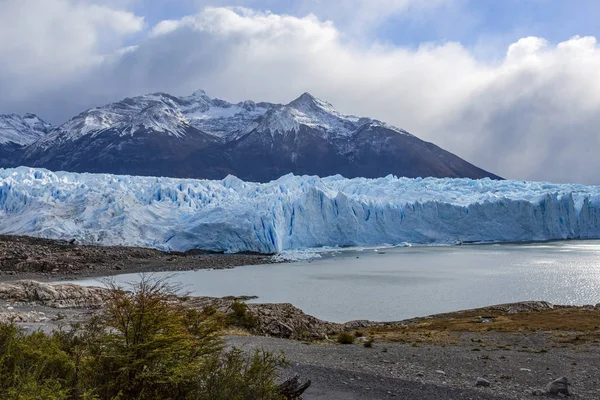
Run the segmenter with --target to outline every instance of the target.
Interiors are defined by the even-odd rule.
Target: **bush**
[[[40,332],[29,335],[25,335],[22,331],[12,325],[0,325],[0,399],[19,399],[59,400],[68,399],[69,391],[65,388],[75,375],[75,366],[72,360],[65,351],[61,349],[61,344],[58,335],[50,336]]]
[[[345,344],[353,344],[354,342],[354,335],[348,332],[342,332],[338,334],[337,338],[337,342],[344,345]]]
[[[363,346],[366,348],[371,348],[373,347],[374,339],[372,338],[368,338],[367,340],[363,342]]]
[[[232,303],[231,308],[231,313],[228,314],[228,321],[230,325],[241,327],[249,330],[253,330],[257,326],[257,322],[256,317],[248,312],[248,306],[243,302],[237,300]]]
[[[162,280],[144,277],[128,291],[111,283],[111,293],[103,314],[92,319],[84,325],[75,326],[70,330],[48,335],[41,332],[27,335],[13,325],[0,325],[0,398],[11,400],[125,400],[194,399],[273,400],[281,398],[275,383],[280,368],[286,365],[283,357],[264,352],[248,355],[237,349],[225,351],[221,334],[224,324],[218,313],[202,312],[182,307],[176,296],[178,290]]]

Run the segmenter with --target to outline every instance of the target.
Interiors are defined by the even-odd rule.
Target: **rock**
[[[549,394],[556,395],[560,395],[560,394],[569,396],[567,395],[569,395],[568,385],[569,387],[568,379],[565,377],[561,377],[551,382],[547,385],[546,389]]]
[[[542,390],[537,389],[533,390],[531,392],[532,397],[533,396],[544,396],[545,394],[546,393]]]
[[[475,386],[482,387],[489,387],[491,384],[492,383],[488,380],[484,378],[479,377],[476,379],[476,383]]]
[[[44,283],[28,280],[23,280],[10,283],[0,283],[0,299],[9,301],[30,303],[57,308],[97,308],[102,306],[109,292],[108,289],[97,287],[87,287],[71,284],[54,284]]]
[[[436,370],[435,372],[441,375],[445,375],[445,372],[441,370]]]
[[[280,384],[278,388],[280,393],[285,399],[290,400],[297,400],[302,399],[301,394],[309,388],[311,384],[311,380],[308,380],[301,384],[299,380],[299,375],[295,375],[295,376],[291,378]]]
[[[548,302],[544,301],[525,301],[523,302],[502,304],[493,306],[487,307],[488,310],[499,311],[513,314],[516,313],[538,311],[543,311],[550,310],[554,309],[554,305]]]

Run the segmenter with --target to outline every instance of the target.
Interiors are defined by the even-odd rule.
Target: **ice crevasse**
[[[266,253],[331,246],[365,246],[396,245],[405,242],[415,244],[450,244],[458,242],[495,241],[533,241],[557,239],[600,238],[600,187],[533,182],[456,179],[412,179],[390,176],[376,179],[287,175],[268,183],[245,182],[231,176],[219,181],[70,173],[21,167],[13,169],[0,169],[0,233],[63,239],[75,238],[88,244],[142,246],[168,250],[184,251],[193,248],[229,252],[252,251]]]

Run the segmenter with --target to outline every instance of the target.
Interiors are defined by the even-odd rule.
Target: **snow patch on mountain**
[[[53,128],[50,124],[44,121],[34,114],[26,114],[22,116],[15,114],[9,114],[7,115],[0,115],[0,145],[10,144],[11,143],[22,146],[31,144],[49,132]]]
[[[260,132],[267,132],[272,135],[278,133],[283,134],[294,131],[298,131],[303,125],[320,131],[325,138],[348,137],[363,127],[368,125],[384,127],[400,133],[410,135],[408,132],[377,120],[339,113],[329,102],[318,99],[309,93],[305,93],[287,105],[275,108],[268,113],[259,121],[257,126],[247,127],[246,132],[256,129]]]
[[[349,137],[364,126],[381,126],[408,135],[407,132],[380,121],[340,113],[329,103],[318,99],[307,93],[286,105],[261,102],[245,101],[234,104],[223,100],[210,98],[203,90],[198,90],[190,96],[177,97],[162,93],[157,93],[130,98],[100,107],[89,109],[60,126],[56,130],[39,141],[39,146],[44,149],[51,147],[53,144],[76,140],[87,135],[97,136],[107,131],[117,132],[122,136],[133,136],[138,132],[146,132],[151,131],[169,136],[178,137],[184,136],[190,127],[214,136],[224,142],[235,140],[253,131],[270,134],[296,132],[303,126],[315,129],[327,138]]]
[[[246,182],[231,176],[221,181],[66,173],[21,167],[14,169],[0,169],[0,234],[18,234],[61,239],[77,238],[89,244],[146,246],[167,250],[186,250],[194,248],[228,252],[251,251],[270,253],[324,247],[395,245],[406,243],[449,244],[470,241],[521,241],[582,238],[600,238],[600,187],[533,182],[456,179],[412,179],[390,176],[378,179],[300,176],[289,175],[265,184]]]

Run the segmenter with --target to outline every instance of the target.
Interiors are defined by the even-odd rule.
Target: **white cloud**
[[[146,39],[91,68],[83,78],[78,76],[41,99],[33,89],[30,101],[21,104],[36,113],[35,106],[62,118],[88,106],[137,94],[158,91],[187,94],[204,87],[210,95],[236,101],[246,99],[287,102],[306,90],[330,101],[342,111],[375,117],[402,127],[457,154],[478,165],[509,178],[600,183],[597,173],[600,163],[595,153],[600,149],[600,112],[600,51],[594,37],[575,37],[556,45],[535,37],[521,39],[507,49],[505,58],[492,65],[477,59],[471,50],[457,43],[427,44],[413,50],[389,45],[349,43],[337,26],[311,15],[301,18],[242,9],[207,8],[196,15],[155,25]],[[96,55],[95,46],[82,46],[75,52]],[[62,96],[73,100],[57,105],[49,100]],[[6,107],[7,99],[0,99],[0,107]]]
[[[102,61],[104,52],[120,48],[122,37],[140,31],[143,27],[143,19],[129,12],[112,9],[102,5],[80,0],[3,0],[0,4],[0,79],[5,93],[14,98],[23,97],[25,91],[42,89],[50,85],[56,85],[83,72],[87,72],[92,65]]]
[[[372,29],[388,18],[402,14],[414,17],[426,12],[456,1],[456,0],[348,0],[341,1],[321,0],[301,0],[299,7],[300,11],[306,13],[310,12],[317,14],[320,18],[332,20],[338,24],[343,25],[351,30],[353,34],[364,34],[366,30]]]

